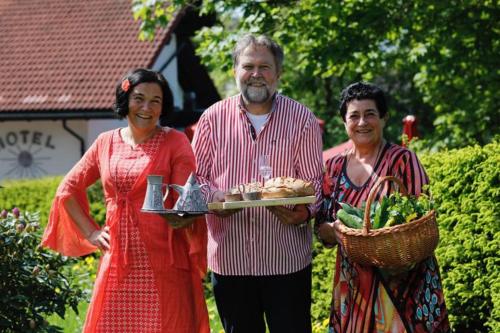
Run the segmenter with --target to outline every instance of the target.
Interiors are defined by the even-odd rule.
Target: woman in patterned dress
[[[359,265],[351,261],[339,246],[337,252],[330,320],[329,332],[343,333],[402,332],[446,332],[450,331],[438,266],[434,256],[427,258],[408,271],[395,274],[389,274],[373,267]],[[358,207],[366,200],[371,189],[380,176],[394,176],[400,179],[410,194],[419,195],[422,190],[422,186],[428,183],[428,178],[416,155],[412,151],[385,141],[383,137],[383,129],[388,116],[384,93],[378,88],[370,84],[362,83],[354,83],[342,91],[340,111],[348,135],[353,144],[351,149],[342,154],[335,156],[326,162],[326,170],[323,188],[324,196],[322,207],[316,217],[316,230],[318,238],[327,246],[333,246],[337,244],[333,223],[336,219],[336,212],[340,207],[338,202],[345,202]],[[374,200],[389,195],[394,189],[394,184],[385,181]]]
[[[83,332],[129,332],[167,332],[178,333],[209,332],[208,317],[202,286],[202,279],[206,270],[206,227],[204,221],[174,216],[163,217],[157,214],[140,212],[146,192],[148,174],[163,175],[165,183],[184,184],[191,172],[195,170],[195,160],[188,140],[184,134],[173,129],[158,127],[159,117],[173,110],[173,98],[165,78],[159,73],[144,69],[137,69],[128,74],[117,86],[115,110],[119,116],[127,118],[128,126],[101,134],[81,159],[66,176],[58,188],[42,243],[46,246],[69,256],[83,256],[100,249],[102,254],[94,289]],[[90,216],[86,189],[98,180],[102,181],[107,211],[105,227],[99,227]],[[171,208],[176,198],[172,193],[164,204]]]

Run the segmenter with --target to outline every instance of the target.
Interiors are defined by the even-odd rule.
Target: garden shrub
[[[44,177],[46,178],[32,179],[13,180],[2,182],[4,188],[0,189],[0,208],[10,210],[17,206],[21,211],[39,212],[40,216],[40,223],[43,228],[46,224],[48,219],[48,215],[58,186],[63,177]],[[87,190],[87,194],[89,199],[90,205],[91,215],[100,225],[104,224],[105,218],[105,209],[101,183],[98,181]]]
[[[0,332],[60,332],[59,328],[48,323],[44,318],[49,315],[55,313],[64,318],[68,305],[76,312],[79,301],[85,296],[79,286],[71,282],[74,278],[71,271],[71,265],[76,261],[39,246],[41,237],[38,214],[20,213],[16,207],[11,214],[4,209],[0,216],[0,289],[2,296],[0,302]]]
[[[327,331],[329,321],[331,298],[332,300],[333,278],[333,273],[335,266],[336,252],[337,252],[336,248],[325,248],[319,241],[315,240],[313,247],[313,257],[312,274],[313,278],[312,283],[312,302],[311,309],[313,332],[316,333],[323,333]]]
[[[451,322],[455,332],[500,332],[500,178],[500,144],[496,141],[483,147],[477,146],[422,156],[422,161],[431,180],[430,190],[435,200],[440,233],[440,242],[436,252],[442,275],[446,302],[449,312]]]
[[[39,212],[40,222],[42,226],[45,226],[53,199],[58,185],[62,178],[60,177],[45,177],[47,178],[18,180],[2,181],[2,185],[5,188],[0,189],[0,205],[1,209],[11,210],[15,207],[19,208],[22,211],[35,212]]]

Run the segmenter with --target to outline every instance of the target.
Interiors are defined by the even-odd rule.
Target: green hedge
[[[4,188],[0,189],[0,210],[5,209],[9,211],[17,206],[21,211],[39,212],[40,216],[40,224],[44,227],[47,222],[48,216],[54,197],[56,190],[63,177],[47,177],[43,178],[37,179],[15,180],[5,181],[1,183]],[[90,187],[87,192],[89,197],[91,213],[98,223],[102,225],[105,220],[105,210],[101,184],[102,183],[98,182]]]
[[[440,243],[436,253],[441,269],[446,300],[450,315],[450,319],[456,332],[500,332],[500,182],[500,145],[498,141],[482,147],[478,146],[423,156],[422,161],[425,166],[431,180],[431,190],[438,209],[438,219],[440,231]]]
[[[431,180],[431,190],[438,208],[438,221],[440,229],[440,243],[436,252],[441,268],[446,300],[451,322],[455,332],[500,332],[500,232],[500,189],[499,185],[500,147],[498,141],[482,147],[477,146],[420,156]],[[60,178],[47,178],[39,180],[11,182],[4,182],[5,189],[0,190],[0,209],[10,209],[17,206],[24,210],[41,212],[41,223],[45,224],[46,217],[56,188]],[[314,246],[313,281],[313,304],[312,308],[314,332],[324,332],[328,320],[332,286],[332,278],[336,249],[324,249],[316,242]],[[92,214],[100,224],[104,221],[105,214],[99,183],[90,189]]]
[[[0,190],[0,210],[5,209],[9,211],[15,207],[17,207],[22,211],[39,212],[41,225],[45,227],[52,201],[61,177],[48,177],[39,179],[27,180],[3,181],[1,185],[5,187]]]

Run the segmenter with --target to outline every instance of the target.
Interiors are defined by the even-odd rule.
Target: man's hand
[[[325,222],[327,223],[323,223],[318,226],[318,236],[324,243],[333,245],[337,243],[336,234],[336,230],[333,222]]]
[[[101,229],[95,230],[92,232],[90,234],[87,238],[89,242],[103,251],[105,251],[109,250],[110,246],[110,241],[109,228],[110,227],[106,226]]]
[[[274,206],[266,207],[269,211],[279,219],[282,223],[286,224],[295,225],[300,224],[304,222],[308,219],[309,215],[308,211],[305,205],[296,205],[293,210],[287,208],[283,206]]]
[[[221,218],[225,218],[230,216],[242,210],[243,209],[232,209],[228,210],[213,210],[214,214]],[[224,194],[222,191],[216,191],[213,196],[212,201],[213,202],[223,202],[225,201]]]

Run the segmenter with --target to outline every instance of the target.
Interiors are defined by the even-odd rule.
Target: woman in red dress
[[[159,117],[173,110],[173,98],[165,78],[159,73],[144,69],[137,69],[128,74],[117,87],[115,109],[118,115],[127,119],[128,126],[101,134],[81,159],[66,176],[58,188],[43,239],[41,244],[69,256],[83,256],[100,249],[102,254],[98,272],[83,332],[129,332],[167,332],[178,333],[209,332],[208,315],[203,293],[202,280],[206,270],[206,227],[204,221],[173,216],[165,217],[140,211],[146,192],[148,174],[163,175],[165,183],[183,185],[191,172],[195,170],[195,159],[188,140],[184,134],[173,129],[158,127]],[[90,216],[86,189],[98,179],[102,181],[106,204],[106,222],[104,227],[99,227]],[[164,204],[171,208],[176,198],[172,193]]]
[[[336,333],[398,333],[449,332],[450,330],[438,266],[434,255],[417,264],[409,271],[398,274],[387,274],[374,267],[358,265],[350,260],[339,245],[337,252],[329,330]],[[411,195],[420,195],[423,185],[428,184],[428,178],[415,153],[402,147],[385,141],[383,137],[383,128],[388,117],[386,102],[383,92],[373,85],[362,83],[354,83],[342,91],[340,112],[348,135],[354,146],[344,153],[333,157],[326,162],[326,171],[323,189],[324,197],[322,207],[316,217],[316,229],[318,237],[326,245],[333,246],[337,244],[334,223],[340,201],[359,207],[367,200],[370,190],[381,176],[394,176],[401,180]],[[394,189],[390,182],[385,182],[375,199],[389,195]]]

